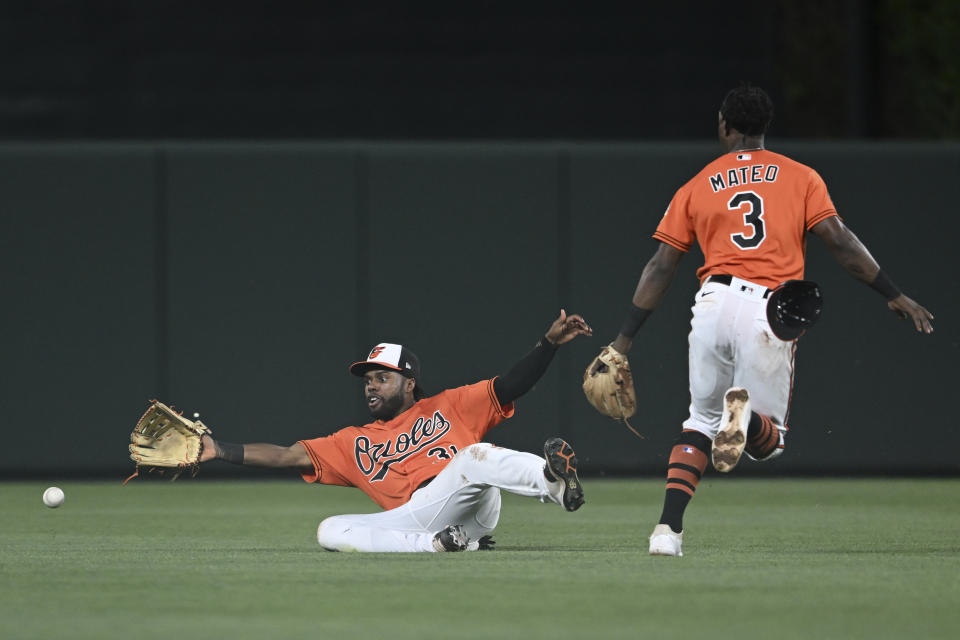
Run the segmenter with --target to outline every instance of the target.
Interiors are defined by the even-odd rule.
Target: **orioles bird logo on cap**
[[[375,346],[371,351],[368,357],[368,360],[373,360],[381,353],[385,350],[385,347],[379,346]]]

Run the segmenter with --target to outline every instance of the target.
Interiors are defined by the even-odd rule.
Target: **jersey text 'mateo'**
[[[696,176],[676,192],[653,237],[685,253],[699,240],[706,261],[696,274],[702,280],[711,274],[727,274],[773,288],[787,280],[804,278],[805,232],[828,217],[838,215],[822,179],[812,168],[765,149],[727,153],[709,164]]]

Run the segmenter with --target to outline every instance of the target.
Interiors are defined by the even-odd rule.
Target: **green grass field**
[[[877,480],[743,479],[706,477],[687,515],[683,558],[649,557],[645,541],[659,514],[663,483],[660,479],[585,480],[587,504],[574,514],[526,499],[505,495],[496,551],[456,554],[340,554],[321,551],[314,540],[316,524],[328,514],[375,511],[373,503],[357,490],[303,485],[298,480],[265,482],[193,480],[94,483],[63,481],[67,502],[56,510],[42,506],[43,482],[0,483],[3,513],[0,535],[0,638],[360,638],[738,638],[960,638],[960,479]]]

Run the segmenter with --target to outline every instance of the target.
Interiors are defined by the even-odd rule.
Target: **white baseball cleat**
[[[724,406],[719,431],[713,442],[712,449],[712,460],[714,468],[721,472],[729,472],[736,466],[744,450],[747,440],[747,432],[751,416],[751,411],[748,391],[743,388],[734,387],[727,390],[724,395]]]
[[[649,554],[654,555],[682,557],[682,532],[676,533],[666,524],[658,524],[655,527],[649,539]]]

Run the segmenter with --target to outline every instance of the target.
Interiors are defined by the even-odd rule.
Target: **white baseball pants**
[[[766,287],[733,277],[730,285],[708,282],[696,293],[689,337],[689,380],[691,400],[689,417],[683,424],[684,428],[698,431],[712,439],[717,435],[722,414],[724,393],[731,387],[744,387],[749,391],[752,410],[770,417],[783,433],[791,396],[796,341],[782,341],[773,334],[766,317]]]
[[[542,502],[562,504],[563,482],[548,482],[544,474],[545,459],[535,455],[494,446],[488,443],[476,443],[459,451],[451,462],[426,486],[414,492],[407,503],[399,507],[378,513],[334,516],[324,519],[318,527],[317,538],[323,548],[334,551],[411,552],[435,551],[432,542],[434,535],[448,525],[459,524],[464,528],[471,542],[467,550],[475,550],[480,537],[490,534],[498,523],[501,506],[500,489],[519,495],[538,498]]]

